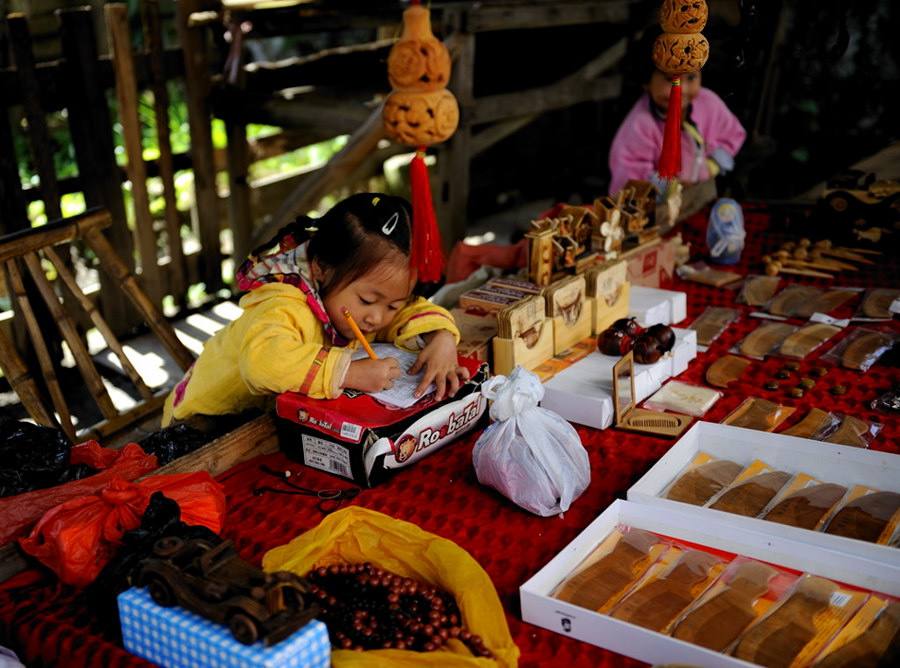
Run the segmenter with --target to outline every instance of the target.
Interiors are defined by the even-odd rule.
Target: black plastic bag
[[[76,478],[71,476],[85,477],[78,472],[69,470],[71,443],[62,431],[53,428],[15,420],[5,420],[0,425],[0,496],[10,496],[48,487]]]

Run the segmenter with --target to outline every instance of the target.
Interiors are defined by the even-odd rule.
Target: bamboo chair
[[[105,210],[93,210],[78,216],[64,219],[36,228],[10,234],[0,239],[0,264],[5,270],[10,292],[15,304],[16,318],[24,321],[39,369],[30,369],[6,334],[0,330],[0,366],[25,409],[36,423],[62,429],[73,443],[94,439],[104,444],[113,437],[152,419],[159,413],[168,390],[156,393],[147,385],[126,355],[121,344],[100,313],[79,286],[72,271],[53,247],[80,239],[96,254],[99,264],[140,313],[145,323],[183,371],[193,363],[193,355],[177,337],[171,325],[139,286],[131,269],[118,255],[102,231],[111,224],[111,214]],[[53,358],[36,315],[37,300],[42,300],[73,356],[77,370],[103,417],[99,423],[76,429],[61,383],[56,374]],[[126,411],[120,411],[114,403],[76,325],[87,320],[100,332],[142,400]],[[46,274],[41,262],[53,264],[58,277],[55,287]],[[37,380],[38,372],[43,380],[52,405],[48,404]],[[26,291],[26,275],[33,283],[37,291]],[[64,300],[62,296],[65,291],[69,296]]]

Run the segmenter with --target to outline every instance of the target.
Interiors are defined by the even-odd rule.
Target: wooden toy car
[[[900,218],[900,183],[886,180],[875,180],[874,174],[865,175],[861,170],[848,170],[847,172],[834,176],[828,181],[826,189],[821,195],[822,203],[835,214],[842,216],[858,227],[868,226],[874,224],[891,224]]]
[[[166,607],[179,605],[215,622],[227,625],[235,639],[249,646],[262,637],[265,645],[275,644],[306,624],[318,614],[320,606],[314,601],[306,601],[311,587],[305,579],[286,571],[267,573],[240,558],[231,541],[224,541],[216,545],[197,539],[185,541],[178,537],[167,537],[156,541],[152,555],[142,560],[135,573],[134,582],[137,586],[147,586],[150,595],[157,604]]]

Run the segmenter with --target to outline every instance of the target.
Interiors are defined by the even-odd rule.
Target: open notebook
[[[424,370],[412,376],[406,373],[414,364],[417,359],[417,354],[400,349],[391,344],[383,343],[371,343],[372,349],[380,360],[391,356],[397,360],[403,373],[395,379],[393,387],[370,395],[380,401],[397,407],[406,408],[414,404],[423,397],[415,398],[413,394],[423,376]],[[367,357],[366,351],[361,347],[353,354],[353,360]],[[435,390],[433,382],[426,390],[422,397]]]

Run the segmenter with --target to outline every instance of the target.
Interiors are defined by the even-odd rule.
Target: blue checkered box
[[[118,603],[124,646],[130,652],[166,668],[222,668],[226,667],[299,668],[329,668],[331,660],[331,650],[327,629],[324,623],[315,619],[285,639],[269,647],[258,641],[252,645],[244,645],[233,638],[228,628],[179,607],[162,607],[155,603],[144,588],[132,588],[119,595]]]

